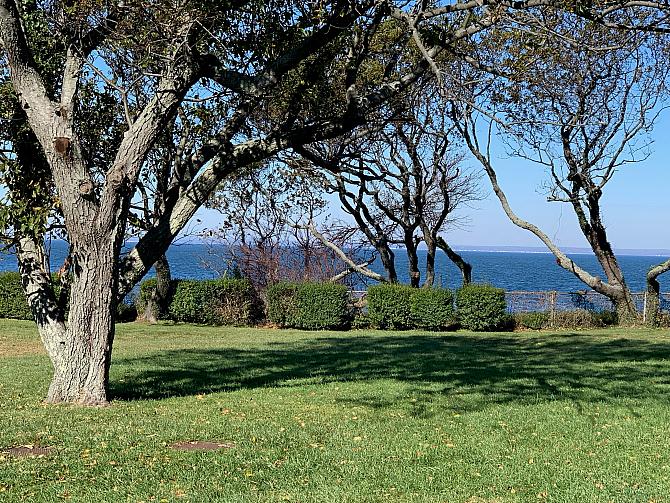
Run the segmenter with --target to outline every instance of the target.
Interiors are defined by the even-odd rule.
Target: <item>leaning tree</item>
[[[616,173],[627,165],[644,161],[648,156],[649,134],[657,117],[667,106],[667,87],[670,68],[667,64],[668,37],[664,34],[635,31],[613,31],[593,20],[546,16],[540,20],[529,19],[524,30],[515,38],[511,53],[515,58],[509,61],[491,60],[507,78],[489,79],[480,73],[476,83],[463,88],[461,97],[452,96],[452,118],[474,155],[481,163],[505,211],[514,224],[537,235],[555,255],[558,264],[594,290],[608,297],[614,305],[622,323],[634,323],[638,317],[637,307],[607,233],[603,196]],[[491,138],[486,132],[497,131],[498,141],[507,145],[509,155],[534,162],[546,168],[550,178],[546,188],[548,201],[568,204],[575,216],[578,226],[603,271],[604,278],[587,272],[568,257],[536,226],[518,217],[513,211],[497,179],[494,158],[491,154]],[[509,43],[507,38],[494,38],[483,44],[483,53],[498,44]],[[658,309],[658,285],[656,281],[647,306]],[[656,267],[649,273],[650,283],[667,268],[667,263]],[[542,58],[537,57],[536,47],[541,48]],[[649,319],[653,320],[655,315],[650,308]],[[549,37],[541,28],[553,33]]]
[[[35,170],[13,178],[12,198],[16,209],[10,222],[26,294],[55,372],[46,401],[103,404],[108,401],[107,386],[113,340],[115,307],[159,257],[226,176],[290,148],[341,135],[365,123],[367,115],[391,97],[411,85],[430,67],[429,61],[445,50],[474,65],[466,38],[491,29],[515,31],[514,23],[499,24],[517,13],[560,12],[567,16],[595,17],[605,22],[622,7],[638,11],[655,6],[662,9],[664,2],[594,2],[576,8],[574,2],[543,0],[409,3],[390,0],[263,1],[255,0],[160,0],[34,1],[0,0],[0,64],[2,76],[8,77],[18,109],[43,161],[34,167],[26,162],[16,163],[13,168]],[[179,162],[171,164],[171,186],[159,215],[128,253],[121,254],[132,205],[138,203],[138,181],[152,164],[145,162],[166,129],[181,125],[180,108],[196,126]],[[70,246],[71,266],[67,317],[54,295],[43,239],[52,215],[62,216],[62,228]],[[23,225],[32,214],[19,208],[33,203],[35,191],[44,195],[47,208],[37,225]],[[2,140],[10,162],[17,161],[19,145],[10,137]],[[52,44],[59,49],[52,68],[45,68],[42,50]],[[103,94],[108,105],[102,109],[91,106],[90,94]],[[385,44],[373,43],[384,26]],[[418,47],[425,58],[419,59],[410,47]]]

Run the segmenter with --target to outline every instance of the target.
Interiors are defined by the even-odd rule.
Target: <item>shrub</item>
[[[553,316],[552,325],[553,328],[595,328],[596,326],[593,314],[591,311],[584,309],[574,309],[576,310],[560,311],[556,311]]]
[[[604,311],[598,312],[585,309],[574,309],[576,310],[560,311],[555,312],[552,323],[552,327],[557,328],[564,328],[569,329],[580,328],[584,329],[599,328],[617,325],[618,321],[618,314],[614,311]]]
[[[20,273],[16,272],[5,272],[0,274],[0,318],[8,318],[24,320],[32,320],[33,316],[26,299],[23,289]]]
[[[412,327],[412,309],[411,300],[413,289],[409,286],[397,284],[379,284],[369,288],[367,294],[368,314],[371,326],[376,328],[399,329],[406,329]]]
[[[430,330],[438,330],[446,328],[455,323],[455,313],[453,303],[454,300],[452,292],[446,289],[438,288],[423,288],[421,289],[416,289],[411,293],[410,302],[410,309],[412,326],[423,329]]]
[[[349,305],[349,291],[347,287],[341,284],[308,282],[300,284],[297,291],[297,316],[295,320],[295,327],[308,330],[329,329],[343,329],[349,327],[351,319]]]
[[[604,327],[614,326],[618,325],[618,314],[616,311],[612,311],[604,310],[606,311],[596,312],[593,313],[594,323],[597,325]]]
[[[506,303],[504,290],[485,284],[471,284],[463,287],[457,291],[456,300],[458,318],[463,328],[475,331],[490,331],[504,328],[504,324],[509,318],[506,311]]]
[[[172,321],[198,323],[212,325],[232,325],[237,326],[253,324],[259,317],[259,300],[250,282],[246,280],[230,279],[220,279],[216,280],[174,280],[173,294],[169,304],[168,313]]]
[[[516,313],[514,316],[515,327],[520,328],[524,328],[534,330],[540,330],[549,326],[550,322],[550,317],[549,313],[540,311],[541,312],[530,312]]]
[[[349,327],[351,320],[351,313],[349,307],[349,292],[346,286],[337,284],[327,283],[305,282],[307,283],[280,283],[269,287],[266,291],[266,296],[268,319],[279,326],[311,330],[328,329],[343,329]]]
[[[359,311],[354,314],[351,324],[351,328],[357,330],[361,330],[370,328],[371,324],[368,314],[360,311]]]
[[[180,322],[187,322],[214,325],[232,325],[236,326],[252,324],[258,320],[261,314],[260,301],[255,291],[249,282],[245,280],[230,279],[208,280],[178,280],[172,280],[168,311],[164,318]],[[143,312],[156,284],[156,278],[150,278],[141,283],[135,305],[140,316]]]
[[[298,283],[281,282],[268,287],[265,292],[266,316],[269,321],[283,327],[292,327],[297,316],[297,297]]]
[[[116,317],[116,322],[121,323],[127,323],[132,322],[136,320],[138,314],[135,305],[128,304],[124,302],[120,302],[117,306]]]

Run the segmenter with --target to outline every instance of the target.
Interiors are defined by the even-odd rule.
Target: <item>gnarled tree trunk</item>
[[[64,306],[58,304],[54,294],[44,252],[44,245],[35,239],[21,238],[17,246],[17,254],[25,292],[37,324],[38,331],[53,365],[54,374],[46,399],[48,403],[72,402],[89,405],[104,405],[109,401],[108,390],[109,369],[114,333],[114,313],[116,306],[116,255],[118,247],[112,240],[90,240],[83,244],[73,246],[68,317],[65,322]]]
[[[659,322],[660,306],[660,285],[657,279],[660,275],[670,271],[670,258],[664,262],[653,267],[648,272],[646,278],[647,288],[644,309],[644,316],[646,324],[653,326],[657,326]]]
[[[453,250],[447,242],[441,236],[437,236],[437,245],[444,251],[447,256],[460,270],[462,279],[462,285],[465,286],[472,282],[472,267],[460,254]]]
[[[154,265],[156,276],[156,285],[149,298],[144,313],[144,320],[150,323],[154,324],[167,312],[171,283],[171,273],[169,263],[165,254],[158,259]]]

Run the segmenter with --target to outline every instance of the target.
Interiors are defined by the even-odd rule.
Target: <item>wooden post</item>
[[[556,302],[557,294],[557,292],[556,291],[551,291],[550,293],[549,291],[550,309],[550,323],[553,328],[555,321]]]

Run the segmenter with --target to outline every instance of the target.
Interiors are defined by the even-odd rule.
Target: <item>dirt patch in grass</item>
[[[48,456],[54,454],[55,450],[51,447],[25,446],[16,446],[12,447],[0,449],[0,455],[5,455],[9,457],[19,458],[34,457]]]
[[[46,354],[43,346],[39,340],[13,340],[6,337],[0,336],[0,358],[7,357],[15,357]]]
[[[174,450],[189,451],[211,451],[234,448],[235,444],[231,442],[224,442],[194,441],[183,441],[172,444],[170,448]]]

